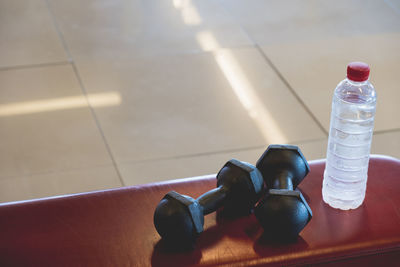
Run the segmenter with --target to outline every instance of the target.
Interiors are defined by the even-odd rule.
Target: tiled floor
[[[269,143],[287,143],[299,145],[309,160],[325,157],[331,98],[334,87],[345,75],[346,63],[356,60],[367,61],[371,66],[371,81],[376,86],[379,98],[372,152],[400,157],[400,2],[392,0],[380,1],[310,1],[180,0],[73,1],[69,0],[0,0],[0,138],[0,202],[26,199],[94,190],[214,173],[231,157],[254,163]]]

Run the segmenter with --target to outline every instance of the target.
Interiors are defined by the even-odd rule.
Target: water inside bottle
[[[327,153],[326,168],[324,173],[323,192],[324,201],[336,208],[345,209],[352,209],[357,207],[363,202],[365,195],[370,148],[373,131],[375,108],[375,102],[368,102],[365,98],[352,94],[348,94],[341,98],[335,93],[332,104],[331,125],[330,129]]]

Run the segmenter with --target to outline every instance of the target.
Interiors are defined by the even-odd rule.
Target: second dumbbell
[[[305,158],[298,147],[289,145],[270,145],[258,161],[256,166],[260,171],[269,190],[264,198],[260,202],[255,209],[255,215],[264,229],[264,233],[270,238],[276,240],[291,240],[296,239],[301,230],[308,224],[312,217],[312,211],[300,191],[295,190],[309,172],[309,166]]]

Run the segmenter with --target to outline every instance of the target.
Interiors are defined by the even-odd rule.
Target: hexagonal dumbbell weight
[[[180,247],[188,247],[192,246],[196,238],[203,230],[204,220],[204,216],[214,211],[223,206],[226,213],[240,215],[249,214],[258,200],[264,187],[264,182],[260,173],[256,167],[247,163],[232,159],[226,163],[217,175],[217,188],[214,189],[202,195],[196,200],[188,196],[182,195],[174,191],[167,193],[157,206],[154,215],[154,224],[159,234],[167,243]]]
[[[285,240],[295,239],[302,230],[312,218],[312,212],[309,206],[300,192],[295,189],[307,175],[309,171],[309,166],[305,158],[298,147],[289,145],[270,145],[258,161],[256,165],[260,171],[269,190],[266,195],[260,202],[255,209],[255,214],[258,220],[264,229],[264,233],[272,239]]]

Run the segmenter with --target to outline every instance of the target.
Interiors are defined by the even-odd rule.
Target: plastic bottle
[[[360,206],[365,198],[370,149],[372,139],[375,113],[376,107],[376,93],[374,88],[368,80],[370,69],[366,63],[358,62],[351,62],[347,68],[347,78],[340,82],[335,89],[332,104],[332,108],[329,137],[327,151],[327,156],[322,189],[323,200],[332,207],[344,210],[354,209]]]

